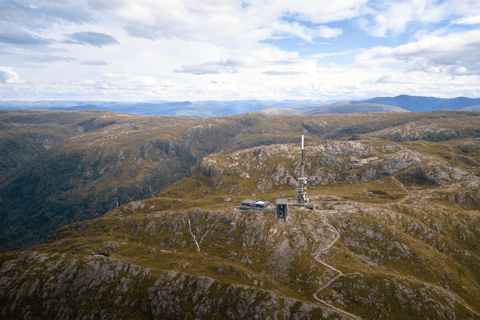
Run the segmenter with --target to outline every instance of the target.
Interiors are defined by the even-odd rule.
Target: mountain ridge
[[[395,97],[378,97],[365,100],[351,101],[335,101],[331,102],[314,100],[286,100],[282,101],[266,100],[250,100],[216,101],[211,100],[191,102],[187,101],[179,102],[157,101],[133,102],[109,101],[46,101],[25,102],[17,101],[6,101],[0,102],[0,110],[40,109],[72,111],[93,109],[116,112],[158,116],[207,117],[237,115],[252,112],[261,112],[261,110],[275,108],[295,110],[295,113],[308,114],[322,107],[331,107],[336,104],[357,105],[362,111],[356,110],[352,105],[348,112],[379,112],[395,110],[390,108],[378,111],[378,104],[396,107],[412,112],[425,112],[443,110],[466,110],[470,107],[480,104],[480,98],[459,97],[450,99],[418,96],[399,95]],[[334,108],[328,112],[334,112]]]
[[[413,112],[445,110],[460,110],[480,103],[480,98],[472,98],[460,97],[448,99],[444,98],[427,97],[419,96],[400,95],[395,97],[383,97],[373,98],[361,101],[356,101],[351,103],[374,103],[390,105],[404,109]]]
[[[337,103],[320,106],[320,108],[310,112],[306,113],[310,115],[321,114],[341,114],[361,112],[410,112],[406,110],[398,107],[383,104],[369,103],[363,103],[339,102]]]

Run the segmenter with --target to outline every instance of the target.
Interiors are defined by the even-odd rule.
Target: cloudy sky
[[[355,99],[404,94],[443,97],[480,97],[480,0],[474,0],[245,0],[77,0],[0,0],[0,100],[43,100],[47,99],[140,101],[155,100],[181,101],[186,100],[307,99],[318,100]]]

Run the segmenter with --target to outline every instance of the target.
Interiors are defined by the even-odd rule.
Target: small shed
[[[281,218],[284,219],[287,217],[288,209],[288,199],[277,199],[276,202],[276,208],[277,218]]]

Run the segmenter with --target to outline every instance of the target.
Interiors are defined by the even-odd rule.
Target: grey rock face
[[[111,241],[107,241],[105,242],[104,242],[102,247],[105,249],[110,250],[114,250],[119,246],[118,243]]]
[[[322,186],[337,182],[360,181],[367,182],[387,176],[397,174],[413,166],[424,165],[432,160],[418,152],[398,145],[386,145],[373,147],[363,143],[352,141],[332,141],[322,145],[311,146],[305,149],[305,169],[309,185]],[[216,188],[223,187],[222,179],[217,177],[224,174],[238,175],[240,180],[248,178],[257,180],[256,189],[261,192],[265,192],[275,186],[289,185],[294,187],[298,184],[296,179],[300,174],[300,148],[283,145],[271,145],[238,151],[227,157],[220,155],[211,155],[203,159],[202,163],[198,167],[197,174],[210,179],[210,184]],[[453,169],[452,174],[461,177],[462,173]],[[280,156],[284,160],[279,164],[275,163]],[[294,161],[292,165],[286,165],[290,159]]]
[[[437,167],[432,168],[428,167],[420,167],[407,170],[400,175],[403,180],[418,184],[425,185],[431,185],[440,186],[452,182],[449,174],[443,170]]]
[[[144,204],[141,202],[132,202],[130,205],[131,209],[135,210],[136,209],[140,209],[138,208],[142,209],[144,208]]]
[[[411,166],[420,164],[425,162],[428,159],[415,151],[402,149],[394,153],[381,156],[374,156],[366,158],[361,158],[352,155],[354,151],[350,150],[345,154],[349,154],[349,161],[327,154],[316,163],[317,167],[325,167],[337,171],[348,171],[343,173],[331,172],[326,171],[319,168],[313,174],[309,176],[309,183],[313,185],[327,185],[330,183],[340,181],[351,181],[355,180],[368,181],[380,179],[384,176],[392,175],[400,172]],[[374,154],[371,150],[364,152],[359,148],[359,155],[369,156]],[[360,170],[356,173],[348,173],[352,170]],[[388,150],[395,150],[391,145]]]
[[[314,319],[322,318],[323,308],[307,302],[301,302],[279,296],[275,293],[242,285],[222,284],[211,278],[200,276],[195,277],[187,274],[173,271],[163,271],[156,277],[152,276],[150,269],[137,266],[128,262],[106,257],[88,257],[76,259],[67,259],[66,255],[51,255],[34,252],[29,254],[20,254],[18,259],[5,262],[0,271],[0,300],[7,302],[0,308],[0,312],[4,317],[32,319],[40,319],[47,313],[57,319],[129,319],[133,311],[146,317],[159,317],[168,319],[205,318],[215,313],[229,319],[239,319],[253,313],[257,319]],[[281,304],[288,305],[300,303],[301,307],[291,315],[289,308],[280,308]],[[92,308],[90,301],[104,301],[106,304]],[[38,264],[34,272],[24,270],[33,263]],[[35,308],[31,308],[31,303],[36,303]]]
[[[213,154],[206,157],[204,158],[198,167],[200,171],[204,176],[211,177],[219,175],[223,173],[224,172],[220,167],[216,166],[216,161],[212,159],[215,154]]]
[[[396,127],[387,128],[376,132],[369,133],[368,136],[375,137],[385,140],[399,142],[404,142],[421,140],[428,141],[446,141],[454,139],[459,139],[470,136],[476,136],[474,128],[450,128],[440,121],[431,119],[432,120],[427,120],[411,122],[407,124]],[[452,119],[449,121],[456,121]]]

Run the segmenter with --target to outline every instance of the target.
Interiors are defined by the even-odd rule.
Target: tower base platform
[[[300,207],[304,207],[308,209],[314,209],[315,207],[315,203],[312,201],[307,202],[303,203],[300,203],[296,201],[289,201],[288,204],[288,206]]]

